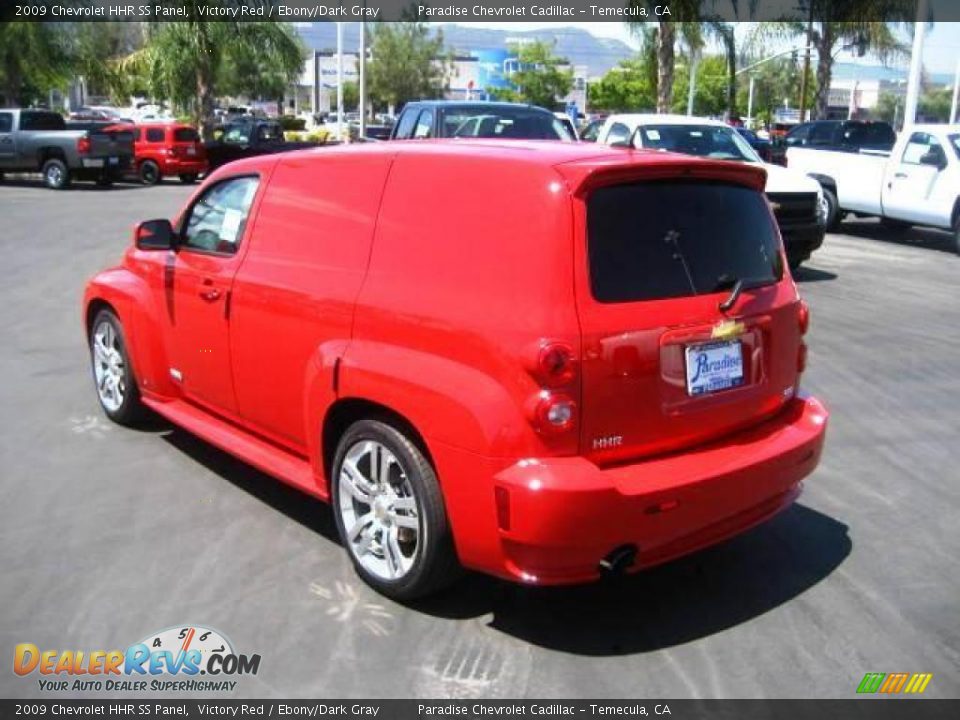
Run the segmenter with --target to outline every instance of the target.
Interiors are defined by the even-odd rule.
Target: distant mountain
[[[597,77],[636,53],[629,46],[620,40],[595,37],[584,29],[573,27],[560,27],[535,30],[515,31],[467,27],[451,24],[440,24],[432,27],[442,31],[445,43],[454,52],[468,54],[475,50],[506,47],[511,40],[539,40],[556,43],[556,53],[574,65],[583,65],[588,67],[588,77]],[[297,29],[309,48],[315,50],[333,50],[336,46],[336,28],[334,23],[298,23]],[[344,23],[344,51],[355,52],[359,45],[360,23]]]

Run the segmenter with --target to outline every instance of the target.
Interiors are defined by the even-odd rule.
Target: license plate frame
[[[742,386],[745,381],[743,357],[743,343],[738,339],[713,341],[688,345],[684,348],[685,371],[685,380],[687,395],[691,397],[703,397]]]

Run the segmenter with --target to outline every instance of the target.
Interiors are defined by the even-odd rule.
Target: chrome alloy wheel
[[[126,393],[125,362],[118,335],[110,322],[103,321],[96,327],[92,345],[94,372],[99,400],[107,411],[115,412],[122,406]]]
[[[830,205],[829,201],[824,194],[821,193],[819,197],[818,210],[820,222],[826,224],[830,214]]]
[[[421,527],[417,504],[413,489],[397,457],[381,443],[370,440],[361,440],[350,447],[342,461],[339,476],[339,510],[349,549],[355,560],[379,579],[391,581],[400,579],[410,571],[420,551]]]

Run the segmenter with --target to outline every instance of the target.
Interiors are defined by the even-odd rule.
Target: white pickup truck
[[[913,125],[901,132],[891,151],[862,150],[853,152],[792,146],[787,149],[788,167],[805,173],[820,182],[827,207],[827,226],[836,227],[848,212],[860,216],[878,216],[887,224],[896,227],[915,225],[944,229],[952,232],[956,249],[960,254],[960,125]]]

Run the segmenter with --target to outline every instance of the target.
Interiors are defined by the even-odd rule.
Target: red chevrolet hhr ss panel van
[[[196,192],[176,221],[144,221],[120,264],[95,276],[87,287],[83,313],[99,400],[110,419],[132,424],[145,407],[287,483],[331,503],[343,543],[362,578],[387,595],[408,598],[434,591],[466,567],[530,584],[574,583],[654,565],[739,533],[790,505],[820,458],[828,416],[822,404],[799,391],[809,314],[787,270],[777,227],[763,196],[764,173],[754,167],[675,155],[586,145],[478,140],[387,144],[290,153],[238,161],[216,171]]]

